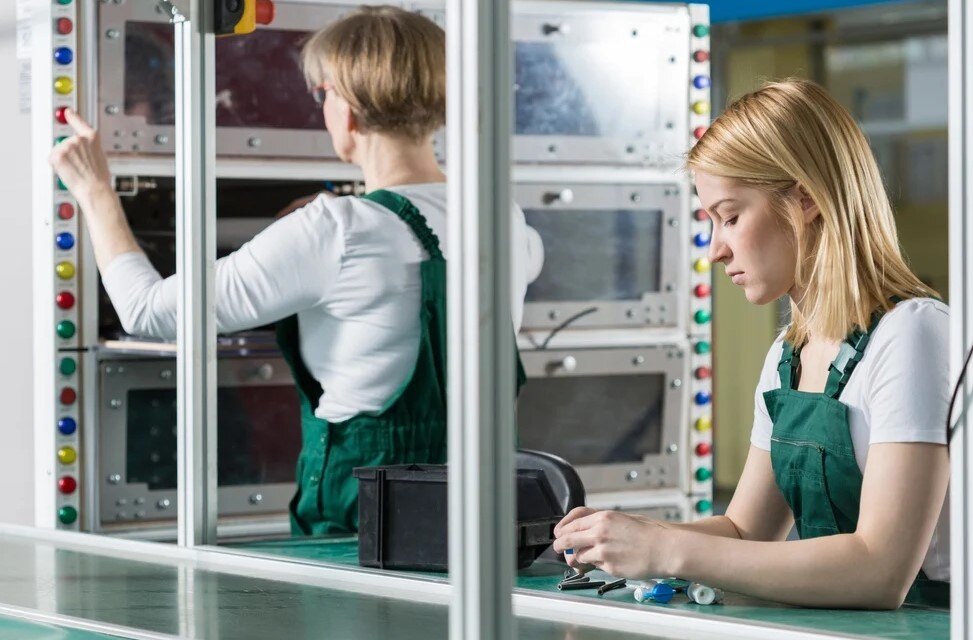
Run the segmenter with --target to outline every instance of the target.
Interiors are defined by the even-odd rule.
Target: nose
[[[711,242],[707,253],[707,257],[711,263],[726,262],[733,255],[719,230],[719,225],[712,225]]]

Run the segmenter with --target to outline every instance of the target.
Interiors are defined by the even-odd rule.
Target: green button
[[[697,501],[695,506],[695,510],[699,513],[705,513],[711,511],[712,507],[711,501],[704,499]]]
[[[705,324],[709,322],[711,318],[711,314],[708,310],[702,309],[698,309],[694,315],[694,319],[697,324]]]
[[[75,335],[76,329],[74,323],[69,320],[63,320],[57,324],[56,331],[59,336],[64,339],[69,339]]]
[[[57,0],[57,4],[64,6],[69,5],[71,4],[72,0]]]
[[[59,190],[67,190],[67,187],[63,181],[58,177],[56,183]]]
[[[711,349],[710,343],[706,341],[700,341],[695,344],[694,349],[695,353],[701,355],[709,353]]]
[[[60,362],[59,369],[62,375],[69,376],[75,373],[77,369],[77,364],[74,359],[69,357],[64,357]]]
[[[712,477],[712,473],[710,469],[704,467],[700,467],[695,473],[695,477],[698,482],[704,482],[708,480]]]
[[[55,144],[59,144],[66,140],[68,136],[57,136],[55,140]]]
[[[58,517],[61,523],[69,525],[75,522],[78,516],[77,510],[71,506],[64,506],[58,510]]]
[[[693,34],[695,37],[702,38],[708,36],[710,32],[710,26],[703,24],[698,24],[693,27]]]

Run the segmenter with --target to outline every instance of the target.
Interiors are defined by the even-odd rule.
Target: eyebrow
[[[708,209],[712,212],[716,212],[717,208],[722,204],[728,202],[734,202],[737,200],[733,198],[724,198],[711,205]]]

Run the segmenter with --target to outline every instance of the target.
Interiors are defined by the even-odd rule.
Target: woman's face
[[[796,252],[792,235],[785,222],[774,212],[768,196],[763,192],[734,180],[697,171],[695,175],[698,195],[713,224],[712,239],[708,254],[710,261],[723,263],[727,274],[735,285],[742,287],[748,302],[760,305],[772,302],[783,295],[791,293],[794,286],[796,262]]]

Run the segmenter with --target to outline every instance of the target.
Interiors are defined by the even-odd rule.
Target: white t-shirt
[[[225,333],[261,326],[297,313],[300,331],[300,349],[305,365],[325,390],[314,414],[329,421],[342,421],[364,411],[378,411],[413,371],[419,344],[420,262],[429,258],[414,234],[394,213],[375,203],[351,196],[336,198],[320,196],[306,206],[277,221],[233,253],[217,261],[215,275],[217,332]],[[172,339],[176,334],[177,283],[174,277],[163,280],[141,251],[118,255],[102,273],[103,282],[125,330],[132,335]],[[539,234],[527,227],[522,210],[512,205],[513,329],[519,329],[527,283],[539,273],[543,250]],[[431,183],[390,188],[410,200],[420,210],[446,254],[446,183]]]
[[[869,445],[877,443],[908,442],[946,443],[945,425],[950,392],[949,367],[949,308],[938,300],[918,298],[901,302],[881,319],[870,339],[863,356],[838,399],[848,407],[851,436],[858,465],[864,474]],[[771,346],[765,361],[755,395],[755,411],[751,442],[756,447],[769,451],[773,426],[763,397],[763,392],[780,388],[781,384],[777,368],[782,352],[782,333]],[[949,498],[948,494],[922,567],[930,580],[949,580]]]

